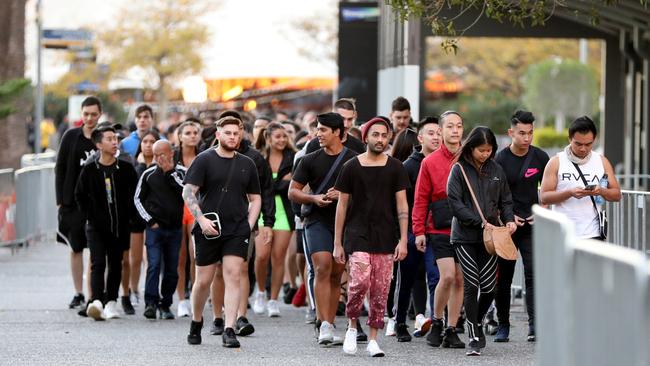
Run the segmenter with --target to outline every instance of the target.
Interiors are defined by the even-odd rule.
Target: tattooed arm
[[[195,185],[189,184],[185,184],[183,191],[183,198],[189,210],[195,219],[199,224],[203,233],[207,235],[215,236],[220,234],[219,233],[212,222],[212,221],[203,216],[203,214],[200,208],[196,194],[198,191],[199,187]]]
[[[396,192],[397,214],[399,225],[400,235],[400,239],[398,244],[395,250],[395,260],[400,261],[406,257],[407,253],[407,241],[408,219],[408,204],[406,196],[406,190],[401,190]]]

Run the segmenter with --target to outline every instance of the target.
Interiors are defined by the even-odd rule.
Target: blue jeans
[[[178,273],[177,271],[182,233],[182,229],[147,228],[145,245],[147,249],[147,269],[145,285],[145,304],[163,307],[170,307],[173,301],[173,295],[175,291],[178,280]],[[161,265],[164,272],[161,287],[159,292],[159,286]]]
[[[438,269],[432,243],[429,240],[430,235],[427,235],[427,242],[426,248],[424,254],[424,260],[425,268],[427,279],[427,284],[429,291],[429,297],[431,313],[433,318],[434,308],[434,296],[436,287],[440,279],[439,269]]]

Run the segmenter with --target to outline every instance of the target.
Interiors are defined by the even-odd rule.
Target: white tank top
[[[575,226],[575,233],[580,238],[592,238],[600,236],[599,225],[599,221],[591,199],[587,196],[580,199],[572,197],[558,204],[553,205],[552,210],[562,213],[572,220]],[[573,163],[569,160],[565,152],[563,151],[557,154],[559,161],[557,191],[562,191],[578,187],[586,187]],[[592,151],[589,161],[585,164],[579,166],[588,184],[599,184],[599,180],[604,174],[604,166],[601,155],[594,151]]]

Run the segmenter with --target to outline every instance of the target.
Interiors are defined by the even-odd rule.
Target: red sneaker
[[[292,300],[292,304],[296,307],[301,307],[306,305],[306,288],[304,282],[299,288]]]

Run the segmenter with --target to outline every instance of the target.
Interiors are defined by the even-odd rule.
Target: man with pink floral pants
[[[393,271],[393,261],[405,259],[407,251],[408,206],[406,196],[406,189],[410,185],[407,173],[400,161],[384,154],[390,137],[390,124],[381,118],[373,118],[364,125],[362,131],[363,142],[367,143],[367,151],[345,163],[335,185],[335,189],[340,192],[336,213],[333,256],[338,263],[345,263],[346,254],[349,255],[348,299],[346,310],[349,323],[344,342],[343,349],[345,353],[352,354],[356,353],[357,320],[361,312],[364,298],[368,292],[370,307],[368,322],[370,329],[367,350],[372,357],[381,357],[385,354],[379,347],[377,339],[378,330],[383,328],[384,324],[383,320]]]

